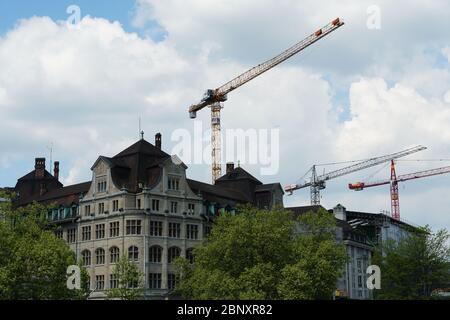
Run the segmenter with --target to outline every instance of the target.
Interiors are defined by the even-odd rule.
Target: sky
[[[163,133],[163,148],[170,153],[177,146],[176,133],[182,130],[207,143],[210,114],[207,110],[200,112],[196,121],[190,120],[186,110],[189,105],[198,101],[206,89],[217,87],[244,71],[279,53],[337,17],[346,21],[344,26],[306,50],[230,94],[222,114],[222,128],[279,132],[278,155],[279,168],[274,175],[261,175],[261,163],[247,164],[240,152],[233,159],[265,183],[280,182],[283,186],[299,182],[312,165],[362,159],[392,153],[420,144],[428,149],[397,162],[397,172],[401,174],[450,165],[450,3],[444,0],[350,1],[246,0],[190,0],[50,1],[0,0],[0,186],[14,186],[18,178],[33,170],[35,157],[50,157],[61,162],[61,181],[67,185],[91,179],[91,167],[99,155],[113,156],[139,139],[139,118],[146,139],[152,142],[157,131]],[[429,224],[434,228],[450,228],[450,174],[406,182],[400,185],[400,205],[402,218],[417,225]],[[349,209],[376,213],[390,209],[389,186],[353,192],[346,187],[351,182],[385,179],[389,177],[389,168],[381,166],[329,181],[322,195],[322,204],[329,209],[340,203]],[[210,165],[188,163],[188,177],[210,182]],[[285,199],[286,206],[308,205],[310,190],[304,189]],[[73,24],[74,10],[74,6],[80,9],[81,22]],[[320,174],[340,167],[336,166],[318,166]],[[203,125],[202,137],[194,136],[195,125]],[[179,155],[187,163],[186,155]]]

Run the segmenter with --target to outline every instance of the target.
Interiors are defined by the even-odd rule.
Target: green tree
[[[68,266],[76,264],[75,255],[63,240],[57,238],[45,218],[50,208],[36,203],[23,208],[13,209],[11,202],[0,203],[0,211],[4,217],[0,221],[0,299],[6,300],[15,299],[82,299],[86,293],[85,287],[81,290],[68,290],[66,284],[67,279],[66,272]]]
[[[344,246],[336,242],[335,235],[336,221],[333,215],[324,210],[300,216],[299,220],[301,231],[301,236],[297,238],[294,244],[294,254],[296,258],[296,262],[282,270],[283,275],[279,290],[281,297],[285,299],[329,299],[336,288],[336,281],[342,273],[346,259],[346,255]]]
[[[427,299],[431,298],[433,290],[440,288],[448,288],[450,285],[450,249],[449,245],[450,235],[447,230],[440,230],[435,233],[427,226],[420,232],[413,233],[409,236],[402,239],[398,242],[388,241],[383,247],[376,251],[373,262],[381,267],[381,290],[376,290],[376,299]]]
[[[134,300],[142,299],[144,291],[143,288],[143,276],[139,269],[135,263],[130,261],[124,254],[115,266],[111,275],[115,276],[118,282],[118,287],[108,290],[107,294],[109,299]]]
[[[343,245],[335,242],[335,218],[325,210],[307,213],[295,220],[291,212],[278,208],[268,211],[247,206],[239,209],[239,215],[228,214],[218,217],[208,240],[194,249],[195,265],[191,265],[184,259],[177,260],[177,272],[179,279],[176,291],[185,298],[194,299],[330,299],[345,262],[345,251]]]

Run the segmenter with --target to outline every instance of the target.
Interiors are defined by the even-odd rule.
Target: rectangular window
[[[141,220],[127,220],[126,223],[126,234],[129,235],[140,235],[141,233]]]
[[[181,236],[181,225],[178,223],[169,223],[169,237],[174,238],[180,238]]]
[[[100,192],[105,192],[106,190],[106,181],[101,181],[103,182],[98,182],[97,185],[97,191]]]
[[[150,221],[150,236],[161,237],[162,237],[163,231],[163,225],[162,221]]]
[[[110,225],[110,237],[118,237],[119,235],[119,222],[117,221],[115,222],[111,222]]]
[[[172,201],[171,204],[171,210],[170,212],[174,214],[176,214],[178,211],[178,202],[176,202]]]
[[[176,275],[174,274],[168,274],[168,289],[171,290],[175,289],[176,285]]]
[[[86,205],[85,208],[85,216],[89,216],[91,213],[91,209],[90,205]]]
[[[114,200],[113,203],[113,212],[115,212],[119,211],[119,202],[118,200]]]
[[[187,224],[186,227],[186,235],[187,239],[191,239],[194,240],[198,239],[198,225],[193,225]]]
[[[63,239],[63,230],[59,230],[55,231],[55,236],[59,239]]]
[[[76,228],[72,228],[67,230],[67,242],[70,243],[75,243],[76,241]]]
[[[179,190],[179,178],[171,177],[169,177],[168,180],[168,188],[169,190],[173,190],[175,191]]]
[[[154,199],[152,201],[152,211],[157,212],[159,212],[159,208],[160,200]]]
[[[188,214],[190,215],[194,215],[195,213],[195,204],[191,203],[189,203],[188,206]]]
[[[99,203],[98,206],[98,212],[99,214],[103,214],[105,210],[104,209],[104,203]]]
[[[149,276],[149,288],[152,289],[161,289],[161,280],[162,278],[161,273],[150,273]]]
[[[362,288],[362,276],[358,276],[358,287],[361,288]]]
[[[91,226],[84,226],[86,227],[82,227],[82,241],[90,241],[91,239]]]
[[[96,228],[96,239],[101,239],[105,238],[105,224],[99,224],[95,226]]]
[[[141,199],[137,199],[136,209],[137,207],[137,209],[141,209]]]
[[[105,276],[103,275],[96,275],[96,289],[99,290],[104,290],[105,288]]]
[[[110,289],[115,289],[119,287],[119,282],[118,278],[116,274],[111,274],[110,277]]]

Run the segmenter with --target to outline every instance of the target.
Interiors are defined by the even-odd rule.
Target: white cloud
[[[438,157],[444,153],[448,153],[448,146],[450,142],[450,128],[447,124],[450,120],[450,107],[439,100],[427,100],[416,92],[413,88],[400,84],[396,84],[390,89],[384,79],[362,79],[358,82],[353,83],[350,89],[350,101],[351,119],[345,122],[336,143],[340,154],[351,149],[357,157],[367,153],[380,154],[385,150],[399,150],[403,147],[421,144],[428,146],[431,150],[428,154]]]
[[[0,64],[4,72],[0,76],[1,97],[7,96],[11,102],[3,106],[0,111],[6,122],[0,131],[5,133],[1,142],[5,153],[16,151],[32,158],[27,152],[32,150],[47,154],[46,144],[54,143],[55,158],[60,157],[67,159],[69,163],[62,161],[62,170],[66,164],[72,167],[63,179],[67,183],[89,178],[89,162],[79,160],[89,158],[92,163],[99,154],[112,155],[133,141],[137,134],[137,118],[142,115],[144,129],[149,128],[152,132],[173,130],[179,127],[191,128],[192,124],[188,117],[187,107],[200,98],[203,89],[213,84],[217,85],[244,70],[246,66],[236,61],[225,61],[219,65],[210,61],[211,46],[205,45],[201,50],[198,59],[188,59],[180,54],[171,43],[158,43],[127,33],[116,23],[111,23],[103,19],[84,18],[79,28],[69,29],[65,23],[57,23],[48,18],[35,18],[21,21],[17,27],[0,40]],[[307,128],[312,121],[321,134],[306,134],[304,141],[326,141],[328,114],[331,109],[328,84],[321,76],[293,66],[286,66],[255,81],[236,93],[224,112],[225,125],[234,128],[269,128],[281,126],[283,139],[290,142],[297,134],[297,126]],[[203,112],[199,117],[208,126],[209,112]],[[14,143],[7,142],[6,136],[15,136]]]
[[[232,93],[222,115],[224,128],[280,128],[281,139],[280,172],[277,176],[260,178],[266,182],[281,181],[283,185],[295,182],[312,164],[369,157],[397,151],[411,145],[423,144],[429,147],[425,157],[449,157],[450,75],[448,65],[436,64],[435,57],[444,55],[450,61],[447,32],[450,28],[449,2],[436,0],[428,2],[354,1],[319,3],[315,1],[200,1],[138,0],[134,26],[151,27],[148,33],[165,31],[168,35],[159,42],[124,31],[120,25],[103,19],[86,17],[78,28],[69,30],[65,24],[38,17],[22,21],[0,40],[0,114],[3,122],[0,128],[0,165],[10,164],[11,160],[32,165],[32,157],[47,154],[46,146],[51,140],[55,145],[54,159],[61,159],[64,183],[79,182],[90,177],[90,167],[99,154],[112,156],[138,138],[137,119],[141,115],[146,137],[161,130],[165,149],[171,150],[170,133],[178,128],[192,129],[193,123],[188,118],[187,107],[200,99],[203,90],[216,87],[254,65],[274,55],[339,15],[348,23],[334,34],[309,48],[305,52]],[[347,182],[362,176],[357,174],[330,183],[323,202],[328,208],[340,202],[350,209],[370,210],[389,209],[388,190],[372,190],[368,195],[351,193],[344,189]],[[447,190],[444,177],[414,185],[414,197],[402,194],[402,213],[423,223],[428,222],[437,226],[450,226],[450,219],[445,220],[436,212],[419,219],[421,213],[428,208],[429,196],[434,192],[443,196]],[[371,31],[366,28],[366,8],[374,3],[381,7],[381,31]],[[209,166],[191,166],[190,177],[209,181]],[[308,204],[309,193],[304,191],[286,201],[290,204]],[[198,113],[205,128],[209,125],[209,111]],[[439,200],[443,208],[450,205],[450,201],[444,196]],[[258,176],[258,167],[249,167]],[[422,169],[410,166],[409,171]]]

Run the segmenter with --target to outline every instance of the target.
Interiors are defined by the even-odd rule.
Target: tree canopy
[[[68,266],[77,264],[75,255],[63,240],[57,238],[45,218],[49,208],[38,204],[33,204],[23,208],[13,209],[11,202],[2,202],[0,206],[1,217],[0,222],[0,299],[6,300],[17,299],[22,300],[35,299],[39,300],[46,299],[80,299],[86,296],[86,285],[83,283],[83,290],[68,290],[66,284],[67,279],[66,272]],[[6,198],[6,194],[0,197]]]
[[[111,289],[107,292],[108,298],[112,299],[129,300],[135,300],[142,299],[144,291],[143,284],[143,276],[136,264],[128,259],[127,256],[123,255],[115,266],[113,270],[112,275],[116,277],[117,281],[117,287]]]
[[[345,247],[335,241],[336,222],[333,215],[324,210],[305,213],[296,220],[291,212],[280,208],[270,210],[260,210],[249,206],[240,208],[237,215],[226,214],[217,218],[209,238],[194,250],[195,264],[191,266],[185,258],[177,261],[179,281],[176,291],[185,298],[192,299],[331,299],[336,286],[336,281],[341,274],[346,260]]]
[[[434,234],[429,227],[425,227],[421,232],[413,233],[409,236],[402,239],[399,242],[389,241],[383,245],[383,247],[376,251],[373,262],[381,267],[381,290],[376,292],[376,298],[381,299],[429,299],[435,289],[445,289],[450,287],[450,249],[449,244],[450,236],[447,230],[440,230]]]

